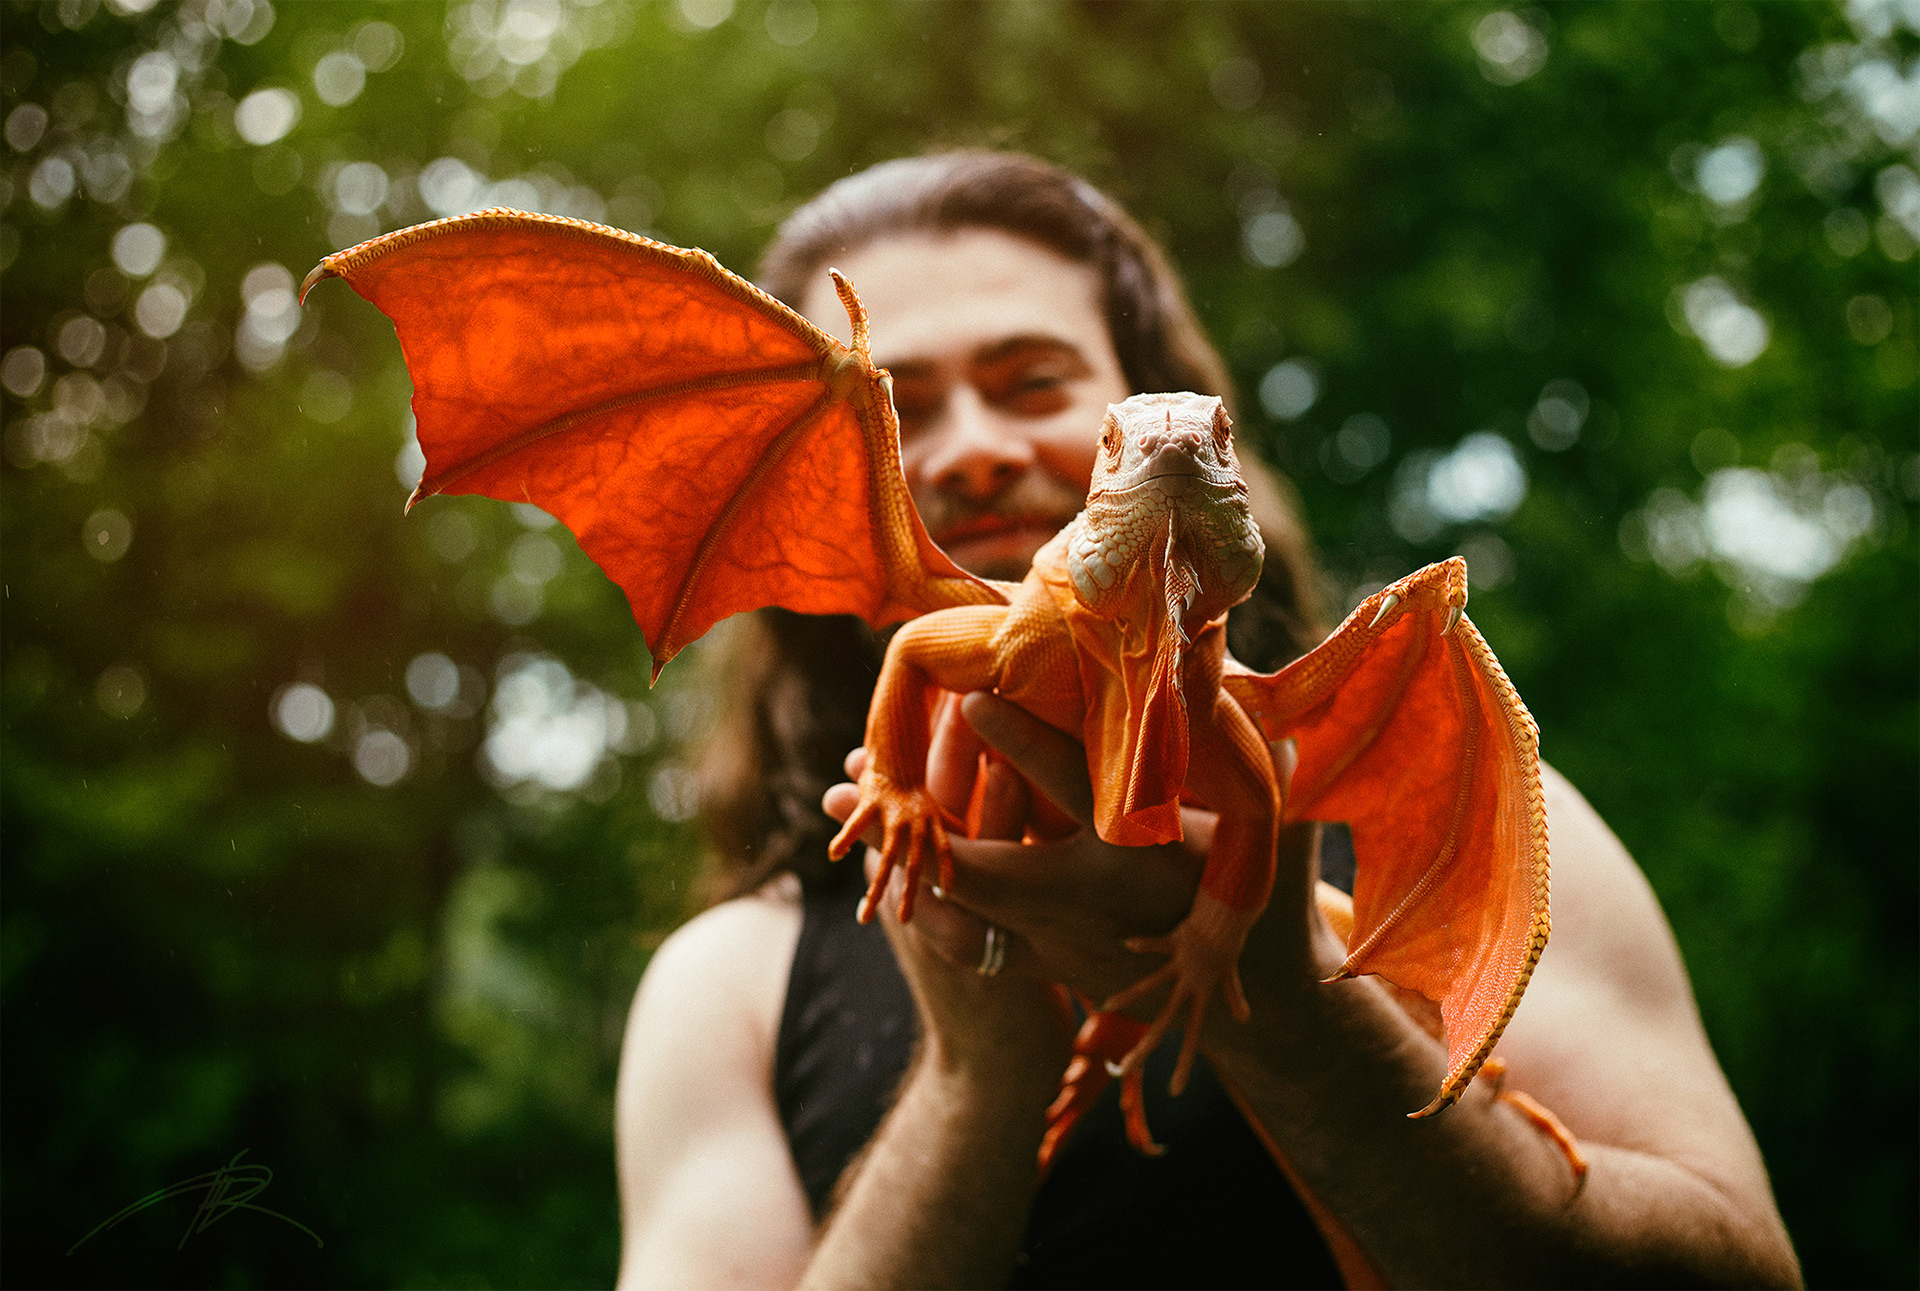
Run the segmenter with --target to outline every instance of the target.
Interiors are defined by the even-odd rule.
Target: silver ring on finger
[[[976,971],[982,977],[994,977],[1004,969],[1007,953],[1008,935],[999,925],[988,923],[981,959]]]

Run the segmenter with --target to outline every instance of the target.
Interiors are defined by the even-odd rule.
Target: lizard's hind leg
[[[1039,1167],[1044,1174],[1080,1118],[1093,1107],[1113,1077],[1119,1063],[1147,1032],[1147,1026],[1122,1014],[1093,1010],[1090,1001],[1081,1001],[1090,1013],[1076,1036],[1073,1054],[1056,1097],[1047,1112],[1047,1129],[1039,1154]],[[1121,1103],[1128,1141],[1135,1149],[1148,1156],[1160,1156],[1166,1150],[1154,1141],[1146,1121],[1142,1070],[1137,1067],[1122,1076]]]
[[[1267,745],[1237,703],[1218,694],[1207,721],[1197,715],[1190,725],[1190,759],[1186,783],[1198,799],[1221,813],[1190,913],[1165,936],[1129,938],[1130,951],[1168,956],[1168,962],[1105,1003],[1106,1009],[1120,1009],[1143,1000],[1165,985],[1172,992],[1151,1026],[1122,1063],[1122,1072],[1136,1070],[1176,1021],[1186,1029],[1170,1090],[1177,1095],[1184,1089],[1197,1054],[1201,1024],[1208,1006],[1217,993],[1235,1019],[1245,1022],[1250,1014],[1237,966],[1247,936],[1267,904],[1274,883],[1279,806],[1278,790]]]

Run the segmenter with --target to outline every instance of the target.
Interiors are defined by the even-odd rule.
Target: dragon
[[[1351,904],[1322,884],[1321,902],[1349,945],[1339,977],[1378,974],[1423,1009],[1447,1047],[1447,1075],[1420,1117],[1454,1103],[1481,1069],[1519,1002],[1550,932],[1548,844],[1534,721],[1465,610],[1466,568],[1458,557],[1420,570],[1367,597],[1322,644],[1275,674],[1254,674],[1227,655],[1223,619],[1259,579],[1262,553],[1222,402],[1191,393],[1138,395],[1108,409],[1087,508],[1039,552],[1024,583],[985,581],[963,570],[933,543],[904,482],[889,373],[872,364],[866,316],[851,283],[832,275],[852,328],[846,345],[700,252],[581,221],[495,209],[396,231],[324,258],[301,288],[338,276],[393,320],[415,389],[413,407],[426,468],[408,505],[435,494],[480,494],[546,508],[626,593],[653,660],[653,675],[721,618],[763,606],[905,624],[891,639],[869,715],[859,804],[830,847],[838,858],[870,827],[880,830],[879,864],[859,913],[871,919],[895,869],[905,872],[898,917],[909,920],[925,866],[951,881],[949,829],[924,780],[936,693],[992,688],[1086,745],[1099,837],[1126,846],[1179,839],[1181,804],[1209,807],[1221,815],[1190,912],[1165,936],[1133,939],[1131,949],[1166,961],[1090,1014],[1052,1118],[1042,1163],[1110,1074],[1121,1076],[1131,1138],[1151,1151],[1138,1088],[1141,1061],[1177,1023],[1184,1032],[1173,1092],[1187,1081],[1210,1002],[1248,1016],[1236,963],[1274,884],[1276,830],[1293,821],[1345,821],[1358,860]],[[1298,761],[1283,794],[1267,747],[1291,739]],[[1543,1107],[1512,1097],[1582,1165],[1571,1139]],[[1150,1024],[1120,1013],[1166,992]]]

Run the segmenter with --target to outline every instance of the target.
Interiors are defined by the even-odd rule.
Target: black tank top
[[[1197,1065],[1187,1091],[1177,1100],[1166,1093],[1179,1042],[1177,1031],[1149,1060],[1144,1078],[1149,1123],[1168,1153],[1156,1159],[1140,1155],[1127,1144],[1115,1081],[1071,1135],[1036,1197],[1012,1283],[1016,1287],[1331,1287],[1341,1285],[1336,1266],[1304,1207],[1204,1062]],[[910,1061],[916,1023],[911,997],[880,927],[856,922],[860,885],[850,880],[828,890],[808,890],[776,1047],[774,1085],[777,1108],[815,1218],[824,1217],[840,1174],[877,1128]],[[1345,829],[1329,828],[1323,834],[1321,872],[1328,881],[1352,890],[1352,850]]]

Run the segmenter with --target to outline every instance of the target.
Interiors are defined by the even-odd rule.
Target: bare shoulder
[[[715,1023],[776,1022],[802,920],[798,882],[787,874],[750,895],[725,902],[700,914],[672,934],[656,952],[642,980],[635,1001],[634,1021],[652,1021],[655,1014],[672,1017],[719,1008]]]
[[[773,1048],[801,918],[797,886],[775,883],[758,893],[722,903],[681,926],[656,952],[638,987],[623,1046],[617,1109],[618,1128],[623,1137],[658,1120],[688,1124],[687,1116],[715,1098],[733,1098],[758,1086],[770,1089]]]
[[[1553,864],[1552,935],[1527,994],[1500,1046],[1515,1084],[1550,1105],[1580,1137],[1672,1160],[1728,1189],[1770,1195],[1760,1155],[1705,1034],[1677,943],[1652,888],[1623,845],[1579,792],[1560,774],[1543,766]]]
[[[772,1087],[774,1045],[801,918],[797,884],[775,884],[756,895],[723,903],[690,921],[660,946],[638,987],[623,1046],[616,1097],[616,1141],[623,1228],[622,1287],[660,1285],[791,1285],[811,1248],[811,1220],[775,1108]]]

